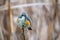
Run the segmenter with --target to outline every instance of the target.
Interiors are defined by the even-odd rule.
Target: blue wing
[[[30,22],[30,20],[26,15],[26,20],[29,20]]]

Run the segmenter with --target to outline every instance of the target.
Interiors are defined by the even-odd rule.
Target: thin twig
[[[25,40],[24,29],[24,24],[22,27],[23,32],[23,36],[24,40]]]

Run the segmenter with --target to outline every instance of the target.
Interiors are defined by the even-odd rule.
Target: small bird
[[[18,24],[19,28],[20,27],[24,26],[24,28],[28,28],[28,30],[32,30],[31,26],[30,28],[31,24],[31,19],[30,21],[29,16],[28,18],[25,12],[23,12],[18,18],[17,20]]]

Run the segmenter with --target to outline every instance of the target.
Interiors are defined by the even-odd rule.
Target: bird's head
[[[26,17],[26,13],[25,12],[21,12],[23,13],[19,16],[19,18]]]
[[[17,21],[24,20],[25,20],[26,16],[25,12],[21,12],[23,13],[19,16],[18,15]]]

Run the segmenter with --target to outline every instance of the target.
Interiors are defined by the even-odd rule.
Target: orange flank
[[[27,19],[25,23],[26,25],[30,25],[30,23]]]

